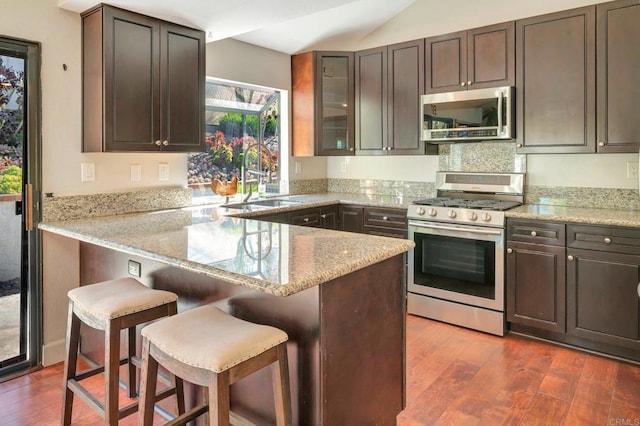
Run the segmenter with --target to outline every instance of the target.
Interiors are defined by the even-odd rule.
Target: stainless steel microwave
[[[422,126],[421,140],[436,143],[462,141],[507,140],[515,137],[513,122],[513,100],[514,89],[508,86],[504,87],[471,90],[434,94],[422,95],[420,117]]]

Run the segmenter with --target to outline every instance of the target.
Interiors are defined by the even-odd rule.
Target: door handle
[[[33,188],[32,184],[26,184],[25,187],[24,197],[25,219],[25,230],[30,232],[33,228]]]

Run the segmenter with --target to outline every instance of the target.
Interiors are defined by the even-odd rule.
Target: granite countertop
[[[230,216],[230,214],[262,214],[293,209],[289,207],[264,209],[255,212],[214,206],[201,206],[180,209],[43,223],[39,225],[39,229],[149,259],[278,296],[287,296],[366,267],[407,251],[415,244],[408,240],[330,230],[273,223]],[[298,199],[305,201],[304,208],[332,204],[339,201],[380,206],[406,207],[409,201],[382,200],[372,196],[346,198],[327,194],[327,196],[310,196]]]
[[[506,217],[511,218],[532,219],[585,224],[636,227],[640,227],[640,210],[625,210],[573,207],[542,205],[528,204],[506,211],[505,213]]]

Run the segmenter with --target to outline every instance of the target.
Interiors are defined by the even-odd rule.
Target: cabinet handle
[[[537,232],[535,231],[531,231],[530,235],[533,237],[536,237],[537,236]]]
[[[389,218],[387,216],[383,216],[382,219],[383,221],[387,221]]]
[[[165,139],[162,143],[163,146],[168,146],[169,142],[166,140]]]
[[[160,140],[156,140],[155,143],[156,146],[161,146],[161,142]]]
[[[509,254],[510,254],[514,251],[510,248],[509,248],[505,251]]]
[[[354,150],[353,146],[352,148],[349,148],[349,151],[354,151]]]
[[[604,141],[600,141],[599,143],[598,141],[598,145],[599,147],[603,147],[605,146],[605,142]]]
[[[567,258],[569,261],[573,261],[574,260],[574,256],[570,255],[568,255]]]
[[[472,81],[468,81],[467,84],[469,86],[470,86],[474,83]]]
[[[464,82],[462,82],[459,84],[463,87],[466,86],[466,82],[462,81]]]
[[[609,244],[613,241],[610,238],[606,237],[604,238],[604,242],[605,244]]]
[[[307,217],[306,216],[303,220],[305,221],[303,222],[308,222],[310,219]]]
[[[520,143],[519,143],[515,146],[518,148],[522,148],[524,146]]]
[[[320,217],[324,219],[325,217],[326,219],[326,214],[321,214],[321,216]]]
[[[638,295],[640,298],[640,283],[639,282],[637,289]]]

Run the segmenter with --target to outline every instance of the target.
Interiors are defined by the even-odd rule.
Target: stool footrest
[[[104,373],[105,368],[104,364],[96,367],[88,369],[76,374],[74,378],[77,382],[93,376],[97,374]],[[132,357],[132,363],[140,368],[141,362],[140,357]],[[125,357],[119,360],[119,364],[122,365],[126,364],[128,359],[129,358]]]
[[[209,408],[207,404],[203,404],[192,409],[176,417],[169,422],[164,425],[166,426],[183,425],[190,421],[207,412]]]

